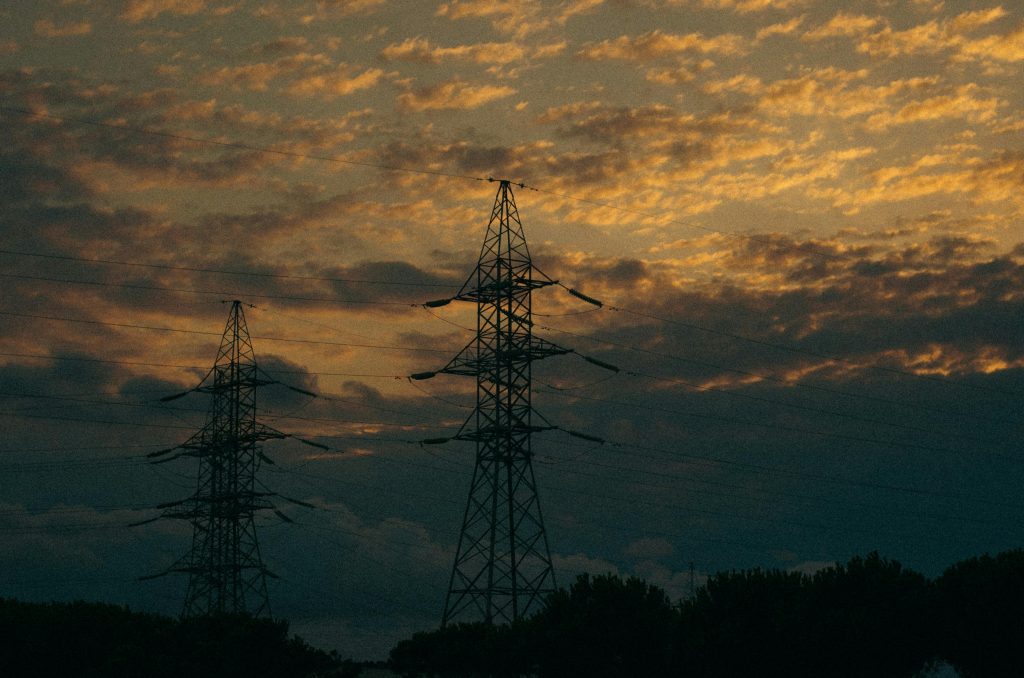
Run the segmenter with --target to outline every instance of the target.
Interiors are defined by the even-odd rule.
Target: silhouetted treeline
[[[342,676],[347,674],[337,657],[311,647],[298,637],[288,636],[288,622],[237,616],[177,620],[162,616],[131,612],[125,607],[85,602],[38,604],[0,598],[0,677],[117,678],[139,677],[154,678],[228,678]]]
[[[663,591],[636,578],[582,575],[570,588],[551,595],[542,610],[518,624],[494,628],[483,624],[463,624],[416,635],[391,650],[392,667],[404,676],[684,676],[689,678],[749,676],[824,677],[910,677],[939,662],[951,663],[964,678],[1024,675],[1024,551],[1012,551],[993,557],[985,556],[957,563],[933,581],[875,553],[812,574],[757,569],[716,574],[690,599],[673,605]]]

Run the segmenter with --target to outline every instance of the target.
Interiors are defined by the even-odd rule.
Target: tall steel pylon
[[[260,377],[241,302],[236,300],[232,304],[213,369],[199,385],[190,391],[163,399],[172,400],[194,391],[210,394],[212,399],[206,425],[182,444],[150,455],[160,463],[183,457],[193,457],[200,460],[196,492],[185,499],[161,505],[162,517],[187,520],[193,527],[192,549],[167,570],[150,578],[174,572],[189,574],[189,580],[182,616],[189,617],[229,614],[249,614],[259,617],[271,617],[266,578],[275,576],[263,564],[255,530],[254,517],[257,511],[274,508],[268,499],[273,493],[256,491],[256,473],[264,456],[260,443],[267,440],[291,437],[257,422],[255,396],[257,387],[275,382]]]
[[[530,608],[555,589],[555,578],[532,466],[531,433],[553,427],[534,425],[531,398],[531,365],[535,360],[569,351],[532,336],[531,293],[536,289],[556,283],[533,268],[510,182],[502,179],[498,189],[477,268],[454,298],[426,304],[437,307],[455,299],[477,303],[477,336],[439,372],[476,377],[477,389],[476,408],[453,439],[476,442],[475,466],[442,618],[442,626],[461,618],[481,620],[490,623],[508,623],[524,617]],[[432,377],[434,372],[412,375],[418,379]]]

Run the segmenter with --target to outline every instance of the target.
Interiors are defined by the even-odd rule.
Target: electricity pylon
[[[555,579],[532,466],[531,433],[554,427],[534,425],[531,401],[531,364],[537,359],[570,352],[532,335],[531,294],[535,289],[556,283],[533,267],[509,180],[501,180],[498,189],[477,268],[455,297],[426,304],[432,308],[456,300],[477,303],[477,336],[439,372],[477,378],[477,407],[452,439],[476,442],[475,466],[441,624],[465,617],[492,623],[509,623],[525,616],[528,610],[555,589]],[[412,375],[417,379],[433,377],[434,371]],[[435,439],[423,442],[443,442],[449,439]]]
[[[263,454],[260,442],[291,436],[259,423],[256,417],[255,393],[258,387],[277,382],[260,377],[241,302],[236,300],[232,305],[213,369],[198,387],[162,400],[173,400],[193,391],[211,394],[212,400],[206,424],[183,444],[151,454],[161,463],[182,457],[193,457],[200,460],[196,493],[185,499],[160,505],[163,518],[184,519],[193,525],[192,549],[165,571],[146,579],[173,573],[187,573],[189,579],[182,617],[192,617],[225,614],[250,614],[257,617],[271,617],[266,578],[275,577],[262,562],[254,522],[255,512],[275,508],[269,499],[274,493],[256,491],[256,473],[262,461],[270,461]]]

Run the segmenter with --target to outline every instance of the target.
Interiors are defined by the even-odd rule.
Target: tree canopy
[[[664,591],[641,580],[610,575],[581,575],[570,587],[551,594],[536,615],[509,626],[466,624],[419,634],[398,644],[391,653],[392,667],[404,676],[684,676],[691,678],[757,675],[793,678],[889,676],[911,678],[937,661],[949,662],[965,678],[981,678],[1014,675],[1024,663],[1024,628],[1019,617],[1024,605],[1024,550],[958,562],[934,581],[876,553],[809,574],[776,570],[729,571],[714,575],[691,598],[672,604]]]

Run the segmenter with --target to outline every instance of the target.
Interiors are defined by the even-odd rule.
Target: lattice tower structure
[[[532,336],[531,295],[534,290],[555,283],[533,267],[510,182],[501,180],[498,189],[477,268],[453,299],[477,304],[477,330],[475,338],[440,372],[475,377],[477,386],[476,408],[454,438],[476,443],[475,465],[442,619],[442,625],[464,618],[498,624],[519,620],[547,594],[555,590],[555,578],[532,465],[531,433],[552,427],[534,426],[531,399],[531,365],[535,360],[569,351]]]
[[[163,517],[188,520],[193,528],[192,548],[163,574],[174,572],[189,574],[189,579],[182,616],[189,617],[229,614],[248,614],[258,617],[271,617],[266,577],[275,577],[263,564],[258,543],[254,517],[259,510],[274,509],[268,498],[273,493],[256,491],[256,474],[264,457],[260,442],[289,436],[258,422],[256,414],[256,389],[271,382],[260,378],[241,302],[233,302],[212,372],[195,390],[210,394],[212,400],[206,423],[201,430],[177,447],[156,454],[176,453],[160,462],[182,457],[196,457],[199,462],[197,487],[194,494],[183,500],[162,505]]]

